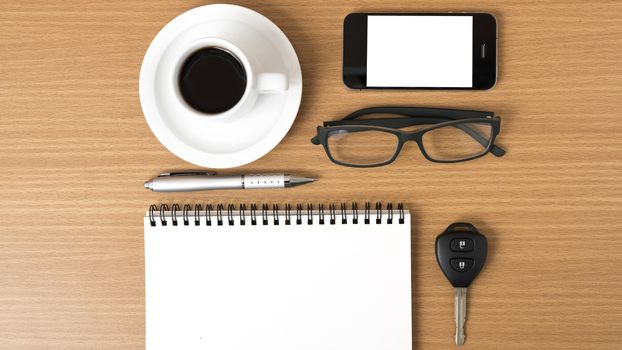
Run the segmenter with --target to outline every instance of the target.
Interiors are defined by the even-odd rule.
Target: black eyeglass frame
[[[330,160],[336,164],[350,167],[365,168],[378,167],[392,163],[399,155],[405,143],[409,141],[415,141],[425,158],[430,161],[438,163],[455,163],[467,161],[479,158],[489,153],[499,157],[504,155],[505,151],[494,144],[496,138],[500,130],[500,117],[494,116],[494,112],[465,110],[412,107],[373,107],[359,110],[352,113],[340,120],[327,122],[317,128],[317,135],[310,141],[316,145],[321,144]],[[395,151],[392,157],[385,161],[371,164],[355,164],[338,161],[332,155],[328,143],[329,136],[336,131],[378,131],[390,133],[396,136],[398,141]],[[423,135],[432,130],[452,125],[463,130],[486,148],[480,153],[473,156],[451,160],[441,160],[432,158],[426,151],[423,145]],[[491,125],[491,131],[490,140],[480,135],[477,131],[470,128],[465,123],[486,123]],[[395,114],[403,117],[397,118],[367,119],[356,119],[369,114]],[[402,131],[397,129],[421,124],[435,124],[428,127],[414,131]]]

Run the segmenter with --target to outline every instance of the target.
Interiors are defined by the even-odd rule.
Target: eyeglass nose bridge
[[[419,149],[425,157],[427,153],[424,148],[422,138],[422,133],[419,131],[413,131],[411,132],[403,132],[400,136],[400,145],[398,148],[398,153],[402,151],[401,150],[406,143],[411,141],[416,143]]]
[[[419,131],[414,131],[410,132],[405,132],[400,136],[402,136],[402,140],[403,142],[414,141],[420,145],[421,147],[421,134],[423,134]]]

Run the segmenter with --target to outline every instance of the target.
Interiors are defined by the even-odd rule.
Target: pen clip
[[[191,171],[184,171],[168,172],[159,174],[158,177],[182,176],[195,176],[200,175],[207,176],[211,176],[216,174],[215,172],[211,172],[194,170],[189,170]]]

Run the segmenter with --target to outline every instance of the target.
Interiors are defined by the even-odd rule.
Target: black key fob
[[[483,267],[487,256],[488,246],[487,239],[471,223],[453,223],[445,231],[436,238],[436,255],[437,261],[441,269],[454,288],[467,288],[470,283],[475,279]]]

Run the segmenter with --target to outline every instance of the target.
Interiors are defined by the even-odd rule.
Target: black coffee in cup
[[[199,50],[190,55],[183,64],[180,71],[178,84],[181,95],[188,105],[198,111],[209,114],[216,114],[225,112],[235,106],[243,96],[246,89],[247,79],[244,67],[236,57],[227,51],[216,47],[207,47]]]

